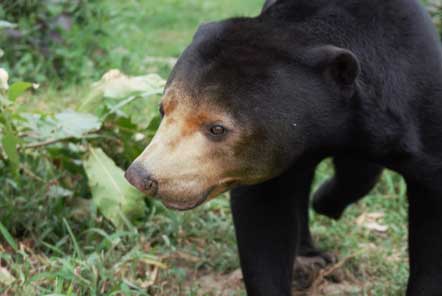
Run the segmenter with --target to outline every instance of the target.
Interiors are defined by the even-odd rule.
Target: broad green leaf
[[[84,161],[84,167],[89,180],[89,184],[92,194],[93,200],[97,207],[105,217],[118,227],[125,225],[123,215],[132,222],[144,217],[144,200],[143,195],[130,185],[124,177],[123,171],[100,149],[91,148],[88,158]]]
[[[156,74],[150,74],[143,76],[128,76],[117,70],[111,70],[104,74],[101,80],[93,84],[90,95],[87,97],[79,108],[80,111],[92,111],[105,98],[107,99],[116,100],[116,104],[119,100],[128,98],[134,95],[133,99],[128,100],[120,106],[117,107],[120,108],[138,98],[144,98],[156,95],[161,94],[166,83],[166,81]]]
[[[68,137],[81,138],[87,133],[100,129],[101,123],[99,119],[95,116],[91,114],[85,113],[80,113],[72,111],[64,111],[66,112],[59,113],[54,116],[59,126],[61,131]]]
[[[3,149],[7,156],[14,171],[17,172],[19,167],[19,155],[17,150],[17,146],[19,142],[19,140],[17,136],[12,133],[9,129],[5,129],[4,132],[2,139],[2,145]]]
[[[27,90],[32,87],[32,83],[24,82],[17,82],[13,84],[12,84],[9,89],[8,92],[8,96],[9,100],[14,101]]]
[[[102,92],[104,97],[113,99],[124,98],[134,94],[135,93],[142,93],[155,94],[160,93],[165,85],[166,81],[156,74],[150,74],[143,76],[128,76],[117,70],[111,70],[105,74],[99,82],[95,83],[94,89]]]
[[[64,111],[66,112],[59,113],[53,116],[49,116],[33,114],[21,114],[25,121],[22,126],[30,132],[26,142],[38,142],[56,140],[61,140],[69,138],[74,138],[79,139],[83,138],[86,134],[97,131],[101,128],[101,122],[97,117],[91,114],[71,111]]]

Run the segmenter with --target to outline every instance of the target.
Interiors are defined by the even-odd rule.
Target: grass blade
[[[84,255],[80,248],[76,239],[69,224],[65,218],[63,218],[63,223],[64,223],[73,243],[75,252],[76,252],[79,257],[83,259],[84,257]]]
[[[0,221],[0,232],[4,238],[8,243],[16,252],[18,251],[18,247],[15,241],[12,236],[3,224]]]

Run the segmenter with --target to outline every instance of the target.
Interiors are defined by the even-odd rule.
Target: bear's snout
[[[135,187],[140,191],[152,197],[156,195],[158,191],[158,183],[146,169],[137,163],[133,163],[125,172],[125,177],[128,181],[131,184]]]

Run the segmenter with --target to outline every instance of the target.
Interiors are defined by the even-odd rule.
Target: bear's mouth
[[[221,194],[229,190],[238,185],[238,182],[235,180],[229,180],[216,185],[211,187],[203,193],[199,195],[195,198],[189,199],[179,199],[169,198],[165,197],[161,198],[161,202],[168,208],[173,210],[184,211],[191,210],[199,206],[205,202],[212,199]]]

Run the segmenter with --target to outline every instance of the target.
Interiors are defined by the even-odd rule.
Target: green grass
[[[163,63],[152,62],[148,57],[163,58],[177,58],[183,50],[190,42],[199,25],[205,22],[218,20],[234,16],[250,16],[255,15],[259,12],[262,0],[248,0],[238,1],[234,0],[214,1],[194,0],[190,1],[174,0],[155,1],[149,0],[140,1],[130,0],[128,1],[107,1],[107,9],[110,15],[106,28],[110,29],[109,34],[113,37],[108,39],[108,43],[103,45],[112,58],[112,65],[132,74],[143,74],[147,71],[156,72],[166,75],[171,69]]]
[[[245,295],[240,283],[231,280],[228,275],[239,267],[227,197],[222,197],[194,211],[183,213],[172,212],[150,201],[149,218],[140,225],[117,231],[100,216],[89,210],[90,203],[79,195],[64,202],[47,194],[48,183],[63,177],[56,171],[47,171],[45,176],[35,176],[35,182],[17,190],[13,184],[0,192],[0,211],[6,224],[0,226],[2,237],[0,247],[0,295],[210,295],[210,286],[218,291],[222,288],[230,287],[223,295]],[[358,289],[352,295],[403,295],[408,274],[406,250],[406,208],[405,185],[401,178],[388,171],[372,193],[361,202],[351,207],[340,221],[336,222],[312,213],[312,230],[318,245],[323,249],[335,252],[343,264],[339,269],[344,284]],[[253,0],[211,0],[117,1],[113,0],[104,2],[111,14],[105,25],[112,35],[103,46],[109,50],[112,65],[132,75],[157,72],[166,77],[170,70],[168,58],[177,58],[188,43],[200,23],[232,16],[257,14],[263,1]],[[53,111],[76,107],[87,93],[84,86],[70,86],[59,92],[50,85],[33,98],[27,98],[22,108]],[[389,228],[382,232],[366,229],[362,214],[384,212],[377,222]],[[327,162],[318,169],[315,186],[331,175],[332,170]],[[317,284],[319,288],[330,287],[333,281],[329,280]],[[148,57],[166,58],[154,62]],[[15,277],[12,284],[9,276]],[[335,295],[343,295],[342,291]]]

